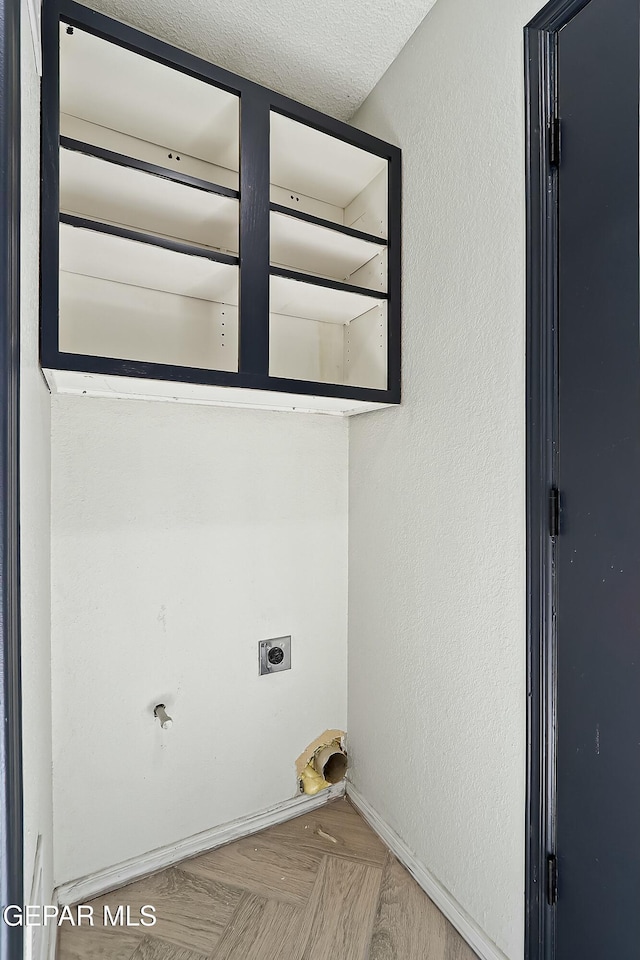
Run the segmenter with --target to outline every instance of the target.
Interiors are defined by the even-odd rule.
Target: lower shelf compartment
[[[115,235],[104,228],[60,222],[60,271],[108,280],[114,282],[199,299],[238,304],[238,269],[235,265],[218,261],[213,254],[200,254],[199,249],[193,248],[186,252],[173,250],[145,241],[144,237],[126,237]]]
[[[313,283],[271,276],[271,293],[269,372],[272,377],[383,390],[387,389],[388,371],[387,302],[374,296],[318,286]]]
[[[378,307],[346,324],[322,322],[306,318],[275,314],[270,314],[270,357],[269,372],[273,377],[385,390],[387,386],[387,339],[385,307]]]
[[[43,370],[52,393],[103,398],[169,402],[303,413],[325,414],[336,416],[350,416],[385,409],[394,404],[311,395],[305,396],[281,392],[256,390],[244,388],[212,386],[173,381],[169,382],[149,379],[48,369]]]
[[[62,223],[60,229],[59,327],[59,350],[65,353],[232,372],[238,370],[238,267],[199,256],[180,253],[144,242]]]
[[[59,340],[61,352],[225,371],[238,371],[238,308],[234,305],[195,298],[74,273],[60,272],[60,325]]]

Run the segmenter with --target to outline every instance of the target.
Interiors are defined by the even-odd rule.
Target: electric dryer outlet
[[[287,636],[267,640],[259,641],[259,676],[267,675],[291,669],[291,636]]]

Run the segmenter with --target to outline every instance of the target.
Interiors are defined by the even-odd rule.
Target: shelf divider
[[[329,229],[339,233],[380,246],[386,246],[388,243],[387,239],[383,238],[328,220],[279,204],[271,202],[270,207],[271,212],[285,215],[320,227]]]
[[[270,271],[271,276],[276,276],[283,279],[296,281],[308,284],[314,286],[318,286],[356,294],[368,297],[375,300],[389,300],[389,293],[357,286],[340,281],[307,274],[306,273],[285,268],[271,266]]]
[[[149,234],[136,230],[64,213],[60,213],[59,217],[60,223],[143,243],[153,246],[160,247],[181,254],[201,257],[216,262],[237,266],[240,258],[187,243]]]
[[[261,90],[252,97],[242,96],[240,104],[241,155],[240,170],[240,190],[241,194],[239,246],[240,252],[239,319],[240,340],[239,349],[239,373],[257,376],[268,376],[269,368],[270,238],[270,105],[268,97]]]
[[[168,168],[134,158],[88,143],[64,136],[60,136],[60,147],[72,151],[81,153],[121,166],[135,169],[157,177],[174,181],[183,185],[211,193],[235,199],[239,199],[239,191]]]

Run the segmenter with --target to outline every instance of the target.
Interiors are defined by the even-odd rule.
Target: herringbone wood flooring
[[[477,960],[474,953],[346,800],[337,800],[316,811],[197,857],[94,900],[95,927],[64,924],[59,931],[57,960]],[[149,904],[156,907],[157,924],[152,927],[102,927],[105,904],[114,912],[120,904],[130,906],[131,919],[139,919],[140,907]]]

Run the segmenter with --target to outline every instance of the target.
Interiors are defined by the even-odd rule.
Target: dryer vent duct
[[[337,730],[328,730],[318,738],[301,754],[296,763],[300,791],[309,795],[313,795],[343,780],[346,774],[348,762],[345,746],[345,735],[343,731]]]
[[[333,741],[332,743],[320,749],[315,755],[313,761],[313,765],[317,773],[326,781],[330,784],[335,784],[339,782],[344,778],[347,768],[347,756],[337,741]]]

